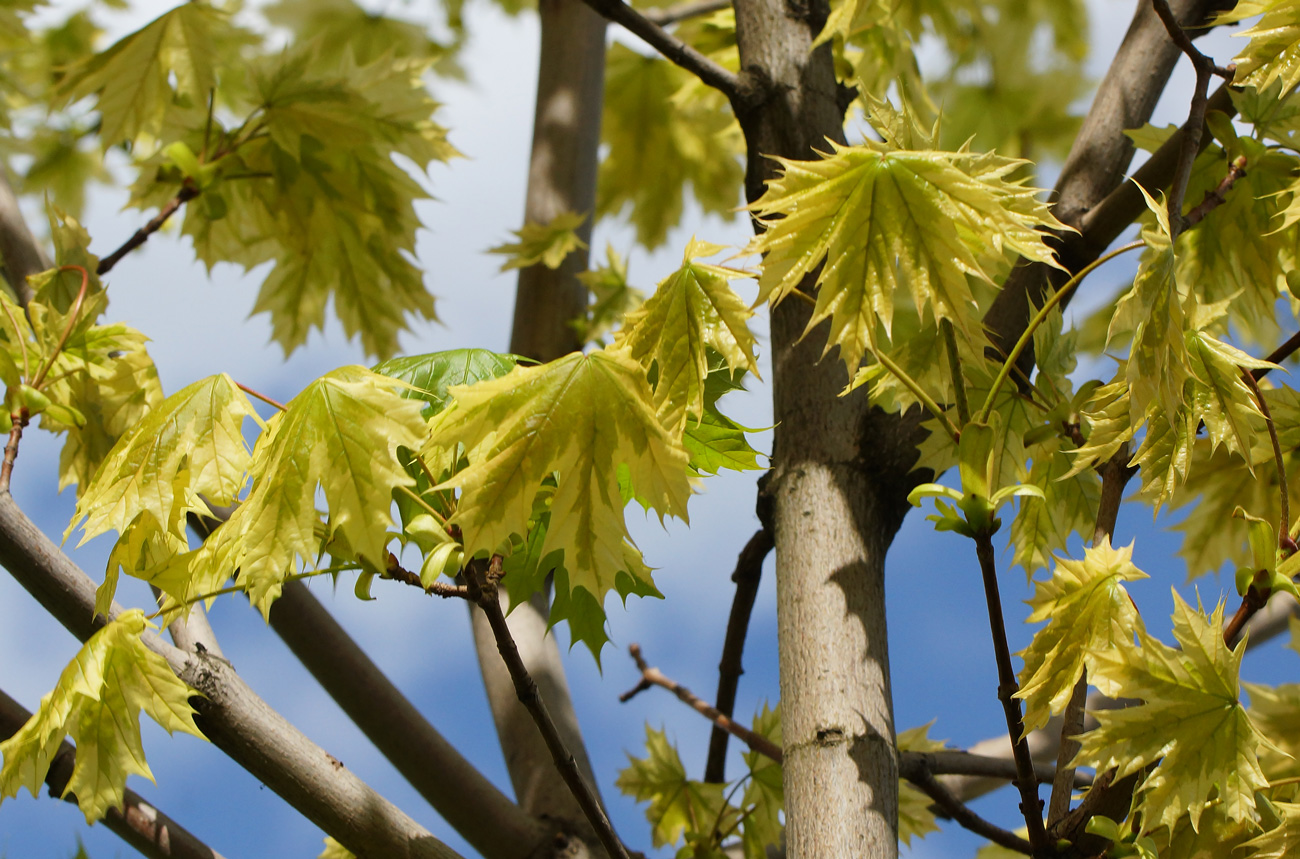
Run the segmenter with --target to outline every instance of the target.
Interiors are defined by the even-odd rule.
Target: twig
[[[644,12],[645,19],[661,27],[665,27],[690,18],[709,14],[726,9],[731,8],[731,0],[688,0],[673,6],[659,9],[649,9]]]
[[[991,778],[1013,782],[1017,775],[1014,761],[1006,758],[979,754],[957,749],[946,749],[929,753],[910,750],[899,750],[899,777],[913,781],[916,774],[925,771],[937,776],[946,775]],[[1049,766],[1035,769],[1040,783],[1048,783],[1054,778],[1055,770]],[[1093,778],[1085,773],[1076,773],[1073,778],[1073,787],[1084,788],[1091,786]]]
[[[688,689],[667,677],[658,669],[647,664],[642,656],[639,645],[634,643],[629,646],[629,651],[642,675],[640,682],[632,689],[619,696],[620,701],[625,703],[637,694],[654,686],[659,686],[670,691],[680,700],[712,721],[716,727],[726,731],[744,742],[753,750],[779,763],[783,762],[783,750],[765,737],[739,724],[703,701]]]
[[[30,421],[30,412],[26,406],[20,406],[18,411],[13,417],[13,424],[4,449],[3,461],[0,465],[0,492],[8,491],[23,431]]]
[[[168,219],[186,203],[195,198],[202,192],[191,180],[186,180],[180,191],[151,219],[116,250],[100,260],[96,270],[97,275],[105,275],[126,255],[142,245],[165,224]]]
[[[431,595],[445,598],[454,598],[471,599],[468,587],[463,585],[455,585],[439,581],[434,582],[427,586],[422,583],[421,577],[417,574],[404,568],[399,564],[395,555],[389,553],[387,566],[382,577],[397,581],[420,589]]]
[[[718,711],[728,717],[732,717],[739,679],[743,672],[742,659],[751,614],[761,579],[762,563],[775,544],[771,532],[764,527],[753,535],[742,550],[731,578],[736,585],[719,664],[719,678],[715,703]],[[719,783],[725,782],[725,761],[730,733],[715,724],[711,734],[704,776],[704,782]]]
[[[620,25],[643,40],[670,61],[695,75],[704,83],[722,92],[737,110],[755,105],[761,96],[760,88],[750,75],[737,75],[664,30],[641,13],[620,0],[583,0],[587,5],[602,16]]]
[[[1226,174],[1216,187],[1206,192],[1202,202],[1188,212],[1184,219],[1185,228],[1191,228],[1200,222],[1214,209],[1226,202],[1226,196],[1236,182],[1246,174],[1247,159],[1245,155],[1240,155],[1232,161]]]
[[[1019,688],[1016,679],[1006,635],[996,571],[995,553],[990,535],[984,534],[976,538],[976,548],[982,574],[999,678],[998,697],[1002,704],[1017,770],[1016,786],[1021,796],[1021,811],[1028,828],[1029,840],[1035,856],[1046,851],[1048,843],[1042,817],[1042,804],[1038,794],[1034,766],[1026,738],[1019,700],[1014,697]]]
[[[909,776],[909,780],[933,799],[944,814],[966,829],[980,835],[1001,846],[1028,855],[1033,855],[1035,850],[1029,841],[984,819],[967,807],[945,787],[935,779],[933,774],[927,771],[923,771],[913,776]]]
[[[1188,226],[1182,215],[1183,202],[1195,159],[1199,151],[1208,104],[1208,89],[1211,76],[1217,74],[1230,81],[1233,73],[1217,66],[1212,60],[1197,49],[1177,21],[1166,0],[1152,0],[1152,4],[1173,41],[1191,61],[1195,69],[1196,83],[1190,106],[1178,159],[1167,202],[1168,214],[1172,237],[1175,238]]]
[[[274,399],[236,381],[236,386],[243,392],[272,406],[281,412],[287,411],[287,407]]]
[[[561,736],[520,656],[500,606],[498,595],[498,583],[502,574],[500,555],[494,555],[486,563],[479,560],[472,561],[465,567],[465,578],[470,598],[481,608],[491,627],[499,651],[514,684],[517,696],[532,717],[550,752],[558,770],[611,859],[630,859],[627,850],[617,836],[594,791],[581,775],[574,758],[565,745]]]

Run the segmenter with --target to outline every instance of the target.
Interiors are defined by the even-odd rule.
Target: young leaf
[[[418,401],[403,399],[394,390],[393,381],[356,365],[337,369],[312,383],[287,404],[287,410],[272,417],[254,449],[249,469],[253,484],[249,494],[206,546],[193,575],[218,575],[239,568],[238,584],[248,589],[251,602],[265,614],[280,593],[283,581],[294,571],[296,558],[312,564],[327,540],[340,537],[359,559],[382,570],[386,565],[393,488],[414,483],[397,458],[397,447],[419,448],[426,432]],[[320,521],[314,504],[318,485],[322,491],[329,513],[323,541],[317,534]]]
[[[402,388],[398,394],[404,398],[421,400],[429,404],[424,407],[424,415],[430,418],[451,404],[450,387],[470,385],[476,382],[500,377],[515,367],[519,360],[518,356],[493,352],[483,349],[470,348],[394,358],[380,363],[373,368],[374,372],[405,382],[411,387]]]
[[[1087,548],[1081,561],[1059,558],[1050,579],[1035,581],[1035,596],[1028,601],[1033,610],[1026,622],[1033,623],[1048,620],[1048,624],[1036,633],[1032,642],[1020,655],[1025,663],[1020,675],[1021,690],[1015,696],[1025,700],[1024,730],[1031,731],[1046,724],[1051,715],[1062,711],[1084,668],[1093,665],[1093,653],[1108,650],[1132,639],[1134,631],[1142,628],[1141,619],[1122,583],[1148,577],[1132,563],[1132,546],[1113,549],[1108,538],[1098,546]]]
[[[652,825],[652,843],[656,848],[679,842],[686,835],[715,831],[715,822],[736,814],[724,799],[724,785],[699,782],[688,779],[676,749],[670,744],[662,731],[656,731],[647,725],[646,758],[638,759],[629,755],[629,766],[620,773],[616,783],[621,792],[634,798],[639,802],[651,802],[645,814]]]
[[[704,384],[709,371],[708,347],[718,351],[731,370],[757,371],[753,336],[746,321],[753,314],[728,284],[728,280],[746,276],[746,272],[696,261],[721,252],[724,247],[692,239],[686,249],[680,269],[659,283],[655,293],[638,309],[627,315],[623,330],[616,336],[615,345],[629,349],[631,356],[648,369],[652,363],[658,366],[654,398],[655,405],[666,427],[682,426],[688,413],[701,414],[705,404]]]
[[[749,782],[746,786],[741,804],[744,814],[742,821],[742,845],[747,859],[766,859],[768,848],[782,844],[783,828],[780,818],[784,802],[784,795],[781,764],[755,751],[745,751],[743,757],[749,769]],[[781,748],[782,743],[780,708],[771,708],[765,703],[762,710],[755,716],[752,729]]]
[[[939,831],[939,827],[935,822],[935,815],[931,808],[933,802],[928,795],[905,779],[899,779],[899,837],[905,845],[911,847],[913,838],[923,838],[930,832]],[[928,737],[928,730],[933,723],[899,732],[896,742],[899,751],[933,752],[946,748],[945,741],[933,740]]]
[[[579,238],[576,231],[586,221],[586,216],[567,211],[559,214],[546,225],[530,221],[520,230],[513,232],[520,241],[495,246],[488,252],[508,257],[501,270],[524,268],[540,264],[552,269],[558,269],[569,254],[588,245]]]
[[[1255,815],[1255,792],[1268,786],[1256,755],[1270,741],[1257,729],[1238,700],[1238,672],[1243,646],[1230,651],[1223,642],[1221,603],[1210,618],[1189,607],[1175,591],[1174,635],[1182,650],[1172,649],[1140,629],[1136,632],[1141,646],[1117,641],[1117,647],[1093,652],[1089,680],[1111,698],[1139,698],[1144,703],[1122,710],[1096,711],[1099,728],[1084,734],[1075,764],[1095,767],[1100,771],[1117,768],[1117,779],[1156,764],[1139,785],[1141,797],[1137,807],[1146,833],[1163,826],[1173,827],[1184,815],[1196,827],[1212,791],[1217,790],[1217,801],[1225,815],[1232,820],[1250,820]]]
[[[71,734],[77,746],[76,765],[63,794],[74,793],[88,823],[101,818],[109,808],[122,808],[126,776],[135,773],[153,779],[142,751],[138,719],[141,709],[170,733],[180,730],[202,737],[192,718],[193,711],[187,700],[193,692],[174,675],[164,659],[146,647],[140,637],[148,625],[141,610],[132,608],[93,635],[64,670],[54,690],[43,698],[39,709],[19,731],[0,744],[4,760],[0,775],[0,799],[16,796],[19,789],[26,786],[35,797],[65,734]]]
[[[896,291],[906,283],[923,320],[927,307],[935,317],[950,319],[960,331],[971,327],[974,298],[966,275],[991,283],[1007,252],[1056,266],[1041,230],[1062,227],[1036,197],[1036,190],[1005,178],[1024,162],[971,152],[907,151],[869,140],[859,146],[832,145],[833,150],[818,161],[778,160],[784,173],[768,183],[766,193],[750,207],[767,229],[752,240],[747,251],[767,254],[760,279],[760,300],[780,301],[796,289],[805,276],[817,270],[817,302],[808,330],[828,318],[832,321],[826,351],[837,345],[851,373],[857,368],[878,324],[890,332]]]
[[[503,377],[450,391],[457,404],[435,417],[430,431],[433,447],[453,451],[462,443],[469,465],[438,488],[460,488],[462,497],[452,523],[460,526],[467,554],[502,552],[511,538],[527,534],[536,495],[550,476],[558,474],[549,527],[539,558],[562,549],[570,588],[585,590],[599,609],[621,570],[637,580],[644,575],[638,552],[630,546],[618,473],[624,468],[633,493],[659,514],[686,518],[688,454],[654,414],[643,369],[624,352],[607,350],[586,355],[576,353],[539,367],[518,367]]]
[[[1021,498],[1016,516],[1011,525],[1010,539],[1014,549],[1013,563],[1021,565],[1030,576],[1038,569],[1046,567],[1053,552],[1064,550],[1070,537],[1075,534],[1089,535],[1095,524],[1100,495],[1100,478],[1094,469],[1072,470],[1073,461],[1069,452],[1062,450],[1060,437],[1055,437],[1048,442],[1035,447],[1032,456],[1033,462],[1026,481],[1043,490],[1043,497],[1028,496]]]
[[[1276,80],[1280,82],[1284,94],[1300,81],[1300,5],[1295,0],[1242,0],[1229,11],[1217,16],[1215,23],[1234,23],[1262,14],[1261,20],[1252,27],[1233,35],[1240,38],[1249,38],[1250,42],[1235,60],[1236,67],[1234,82],[1239,85],[1252,85],[1262,91]]]
[[[627,314],[645,301],[644,292],[628,284],[627,263],[611,246],[606,246],[607,265],[578,274],[578,278],[590,291],[592,298],[585,316],[573,322],[585,342],[595,342],[603,346],[605,335],[613,329],[621,326]]]

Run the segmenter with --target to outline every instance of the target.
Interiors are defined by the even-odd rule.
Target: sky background
[[[644,811],[612,786],[628,752],[640,755],[645,724],[665,728],[694,776],[701,774],[710,725],[663,690],[652,690],[623,705],[616,698],[638,679],[625,647],[640,641],[650,662],[707,699],[713,694],[736,554],[758,525],[752,510],[757,473],[708,478],[691,505],[691,528],[631,518],[637,540],[666,598],[608,605],[612,645],[605,650],[603,675],[583,647],[568,654],[569,681],[602,793],[616,828],[629,846],[652,854]],[[437,199],[423,205],[418,253],[442,323],[418,325],[401,341],[408,355],[474,345],[504,352],[509,339],[514,276],[497,272],[501,259],[484,253],[520,226],[535,87],[538,27],[533,14],[508,17],[482,1],[469,7],[465,83],[438,81],[434,93],[446,105],[437,117],[466,158],[432,168],[427,184]],[[248,318],[262,274],[219,265],[210,276],[195,261],[187,241],[163,233],[121,263],[109,278],[111,303],[106,319],[127,321],[148,335],[166,393],[220,371],[283,402],[312,379],[342,364],[370,363],[334,322],[286,361],[263,316]],[[1004,731],[978,569],[968,541],[934,533],[921,514],[909,515],[888,559],[887,592],[896,723],[900,731],[936,719],[930,735],[963,747]],[[423,598],[396,583],[375,583],[373,602],[358,602],[346,584],[334,595],[327,580],[310,585],[361,645],[446,737],[509,793],[500,751],[482,728],[490,723],[463,604]],[[136,777],[129,784],[227,857],[315,857],[323,834],[213,747],[188,736],[169,737],[146,720],[145,746],[158,786]],[[467,857],[473,853],[370,746],[241,597],[220,599],[210,614],[227,657],[256,692],[352,770]],[[7,576],[0,576],[0,686],[33,710],[79,645]],[[73,805],[25,794],[0,806],[0,859],[60,859],[73,855],[79,837],[92,857],[131,856],[135,853],[102,826],[88,827]],[[1172,607],[1168,586],[1184,586],[1186,573],[1173,536],[1154,526],[1145,507],[1122,511],[1116,544],[1138,538],[1134,559],[1153,578],[1132,588],[1157,634]],[[599,260],[607,241],[630,258],[630,280],[647,291],[675,268],[689,236],[740,246],[750,233],[743,217],[728,223],[690,211],[660,254],[634,249],[629,229],[600,224],[591,246]],[[55,491],[60,440],[33,430],[23,440],[12,489],[19,503],[48,534],[60,535],[69,521],[75,498]],[[770,557],[751,626],[736,713],[742,720],[777,698],[775,601]],[[106,255],[147,219],[122,207],[126,194],[102,189],[92,194],[85,220],[96,252]],[[1133,3],[1093,0],[1091,73],[1099,77],[1129,22]],[[1249,679],[1277,682],[1300,674],[1300,658],[1275,643],[1253,652],[1243,671]],[[950,825],[912,846],[911,857],[970,857],[982,841]],[[751,393],[725,399],[724,410],[744,426],[771,425],[770,393],[763,381],[750,379]],[[1026,646],[1033,630],[1021,623],[1028,588],[1019,569],[1003,573],[1003,595],[1014,650]],[[1191,89],[1186,61],[1158,110],[1157,124],[1183,121]],[[1098,301],[1131,272],[1131,261],[1099,271],[1085,286],[1076,306]],[[1016,827],[1016,798],[1005,790],[975,803],[977,812]],[[70,553],[93,578],[101,580],[110,540],[106,536]],[[116,36],[168,8],[145,2],[129,17],[104,18]],[[1199,43],[1221,63],[1230,60],[1236,46],[1224,33]],[[149,605],[147,588],[125,580],[117,596],[123,604]],[[1232,581],[1200,580],[1201,599],[1211,606]],[[767,322],[761,313],[752,324],[765,347]],[[770,432],[752,439],[758,450],[770,450]],[[732,774],[740,771],[738,744],[733,742]],[[752,280],[738,287],[751,298]]]

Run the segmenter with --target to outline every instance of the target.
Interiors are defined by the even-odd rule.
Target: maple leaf
[[[1263,417],[1252,391],[1243,379],[1243,373],[1253,369],[1274,369],[1277,365],[1253,357],[1200,331],[1189,333],[1186,338],[1191,367],[1196,377],[1193,383],[1193,410],[1204,424],[1213,449],[1224,443],[1230,451],[1247,458],[1246,465],[1250,468],[1249,454],[1258,428],[1262,428]]]
[[[665,425],[681,427],[689,413],[701,414],[705,405],[704,383],[709,372],[709,347],[721,355],[733,371],[742,368],[757,373],[753,336],[746,321],[754,314],[728,284],[729,280],[748,275],[742,271],[696,261],[700,258],[715,255],[726,248],[692,238],[686,249],[680,269],[660,282],[654,294],[639,308],[626,316],[623,330],[616,335],[615,344],[628,349],[632,357],[648,369],[653,363],[658,369],[653,401]]]
[[[15,796],[23,786],[36,796],[65,735],[70,734],[77,744],[76,764],[63,794],[74,794],[89,824],[102,817],[110,808],[122,809],[126,776],[134,773],[153,779],[141,747],[139,716],[141,710],[169,732],[180,730],[200,737],[188,699],[193,692],[173,674],[165,659],[147,648],[139,636],[151,626],[139,608],[124,612],[93,635],[64,670],[54,690],[43,698],[39,709],[22,728],[0,744],[4,762],[0,774],[0,799]]]
[[[759,300],[778,302],[797,289],[804,277],[816,271],[817,300],[807,331],[830,318],[827,352],[836,345],[850,372],[855,371],[869,347],[877,322],[890,333],[896,291],[906,283],[923,321],[928,310],[937,318],[949,319],[961,332],[970,329],[975,301],[966,275],[991,283],[1007,252],[1057,266],[1040,230],[1062,227],[1035,196],[1038,192],[1006,177],[1024,162],[968,152],[908,151],[870,140],[857,147],[835,144],[815,162],[777,158],[783,173],[768,183],[764,195],[749,207],[767,228],[750,242],[746,252],[766,254],[761,274]]]
[[[924,838],[929,832],[939,831],[932,808],[934,802],[926,793],[905,779],[899,779],[899,838],[910,847],[913,838]],[[932,722],[899,733],[895,743],[899,751],[910,751],[929,752],[942,750],[947,747],[944,741],[932,740],[927,736]]]
[[[430,37],[428,26],[366,9],[350,0],[280,0],[259,9],[268,22],[294,31],[298,43],[315,42],[323,60],[335,61],[350,53],[362,65],[386,57],[445,60],[445,72],[454,74],[457,70],[451,56],[455,46],[443,45]]]
[[[393,488],[414,483],[396,456],[399,445],[416,450],[424,439],[425,426],[418,401],[401,398],[394,390],[394,381],[358,366],[347,366],[331,372],[312,383],[287,404],[286,410],[272,417],[256,443],[248,469],[253,487],[225,524],[201,548],[177,561],[190,575],[218,581],[234,569],[239,569],[238,584],[247,589],[252,603],[266,615],[298,559],[311,564],[329,539],[342,540],[359,559],[382,569],[386,566]],[[326,502],[328,517],[322,540],[315,502],[318,485]]]
[[[1062,712],[1084,668],[1093,666],[1093,653],[1119,646],[1120,641],[1131,641],[1135,629],[1143,629],[1140,617],[1122,583],[1148,577],[1132,563],[1132,546],[1113,549],[1108,537],[1096,546],[1085,549],[1083,560],[1059,558],[1049,579],[1034,581],[1035,595],[1028,601],[1033,610],[1026,622],[1049,621],[1036,633],[1029,647],[1020,653],[1024,662],[1017,696],[1025,701],[1025,732],[1032,731],[1046,724],[1052,714]]]
[[[462,494],[452,523],[460,526],[467,555],[507,551],[510,539],[527,535],[536,496],[549,477],[559,475],[550,510],[550,522],[539,557],[563,550],[569,589],[588,592],[597,613],[621,572],[648,584],[648,574],[631,544],[623,512],[626,500],[619,483],[621,473],[636,496],[659,514],[686,518],[688,454],[654,413],[644,371],[627,353],[606,350],[586,355],[577,353],[537,367],[518,367],[501,378],[451,390],[456,405],[439,414],[432,423],[430,455],[462,445],[469,465],[436,488],[458,488]],[[626,594],[631,583],[619,588]]]
[[[637,759],[628,754],[629,766],[621,771],[615,783],[622,793],[633,797],[639,802],[651,802],[645,816],[652,825],[652,843],[656,848],[678,842],[688,833],[726,831],[729,827],[715,825],[725,818],[732,818],[737,813],[724,800],[725,785],[718,783],[704,783],[688,779],[676,749],[669,743],[664,732],[656,730],[647,725],[646,758]]]
[[[606,251],[607,264],[578,274],[578,278],[588,289],[592,297],[584,318],[572,322],[585,342],[594,342],[604,346],[604,337],[611,330],[621,325],[627,313],[639,306],[645,299],[644,293],[628,283],[626,261],[608,244]]]
[[[1295,757],[1300,750],[1300,743],[1296,742],[1300,729],[1300,684],[1282,684],[1272,687],[1261,684],[1243,683],[1251,702],[1249,713],[1252,722],[1262,732],[1276,742],[1276,747],[1264,747],[1260,749],[1260,760],[1262,768],[1270,780],[1292,779],[1300,775],[1300,758]],[[1293,643],[1295,628],[1293,624]]]
[[[490,248],[489,253],[504,255],[508,258],[502,266],[501,271],[530,267],[540,264],[552,269],[558,269],[570,253],[588,247],[576,232],[586,220],[586,216],[565,210],[545,224],[529,221],[518,231],[513,231],[519,242],[503,244]]]
[[[1283,93],[1293,89],[1300,80],[1300,11],[1300,3],[1295,0],[1242,0],[1231,10],[1216,17],[1214,24],[1238,22],[1257,15],[1263,16],[1254,26],[1232,35],[1241,38],[1249,38],[1250,42],[1234,61],[1236,65],[1234,84],[1251,85],[1262,91],[1275,81],[1280,81]]]
[[[740,804],[744,814],[742,822],[742,843],[746,859],[766,859],[768,848],[781,844],[784,832],[780,817],[784,805],[783,772],[782,765],[763,754],[752,750],[742,753],[749,770],[747,784]],[[782,737],[780,707],[772,708],[765,702],[763,708],[754,718],[751,730],[769,740],[778,748],[782,748]]]
[[[64,103],[95,94],[101,117],[100,135],[105,149],[124,141],[133,141],[142,135],[157,136],[162,129],[167,106],[178,97],[188,98],[193,104],[205,104],[217,84],[216,41],[235,29],[226,13],[205,2],[189,2],[176,7],[107,49],[73,67],[60,83],[58,93]]]
[[[424,407],[425,418],[440,412],[453,402],[449,393],[451,387],[469,385],[482,380],[497,378],[513,369],[520,360],[518,356],[493,352],[484,349],[466,348],[390,359],[374,366],[374,372],[402,381],[409,387],[403,387],[398,394],[404,398],[421,400],[429,404]]]
[[[607,54],[605,82],[606,92],[601,123],[602,143],[608,146],[608,156],[601,161],[598,174],[596,212],[598,218],[628,210],[639,242],[650,250],[664,243],[669,227],[679,222],[683,207],[683,190],[688,184],[704,211],[730,219],[734,216],[744,172],[739,159],[745,148],[740,131],[723,98],[715,92],[679,99],[674,96],[694,83],[693,76],[664,59],[638,54],[622,44],[613,44]]]
[[[1065,549],[1068,539],[1075,534],[1088,534],[1095,526],[1100,494],[1100,478],[1094,469],[1073,470],[1072,451],[1061,450],[1062,441],[1054,437],[1049,443],[1040,445],[1034,449],[1031,466],[1026,481],[1043,490],[1043,497],[1030,496],[1019,499],[1017,514],[1011,525],[1010,540],[1014,548],[1013,563],[1021,565],[1030,576],[1037,569],[1046,567],[1053,552]]]
[[[1249,848],[1249,859],[1284,859],[1295,856],[1300,849],[1300,803],[1286,802],[1272,802],[1272,809],[1282,818],[1278,825],[1248,840],[1241,840],[1238,850]]]
[[[1118,779],[1155,764],[1138,789],[1141,795],[1137,808],[1146,832],[1165,826],[1172,828],[1186,815],[1195,829],[1212,791],[1217,790],[1217,803],[1230,820],[1252,820],[1255,815],[1255,791],[1268,786],[1257,759],[1258,749],[1270,742],[1255,726],[1238,700],[1238,670],[1244,646],[1229,651],[1222,639],[1222,603],[1208,619],[1175,592],[1174,635],[1182,650],[1172,649],[1140,629],[1136,632],[1140,646],[1117,641],[1117,647],[1093,652],[1089,678],[1101,692],[1114,698],[1137,698],[1144,703],[1126,709],[1095,711],[1099,727],[1082,735],[1076,765],[1094,766],[1100,771],[1116,768]]]

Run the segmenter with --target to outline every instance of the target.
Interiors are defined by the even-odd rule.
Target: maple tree
[[[616,624],[607,600],[661,596],[626,518],[629,506],[687,522],[694,488],[722,470],[761,471],[758,532],[741,553],[717,696],[710,705],[632,650],[644,688],[665,687],[715,725],[703,778],[654,725],[616,782],[647,809],[649,843],[689,856],[891,856],[947,819],[990,840],[986,856],[1289,856],[1300,836],[1294,733],[1300,686],[1241,683],[1246,649],[1286,625],[1300,563],[1289,473],[1300,428],[1300,400],[1278,371],[1294,352],[1300,212],[1300,7],[1292,0],[1143,0],[1082,120],[1066,110],[1082,89],[1085,7],[1078,2],[836,0],[802,7],[764,0],[663,7],[609,0],[540,0],[541,66],[525,222],[496,252],[520,275],[510,352],[466,349],[397,356],[404,327],[436,315],[415,245],[428,168],[456,157],[434,100],[466,37],[462,4],[421,25],[342,1],[281,0],[256,12],[195,0],[103,45],[91,10],[54,14],[30,0],[0,9],[5,152],[23,195],[0,183],[0,362],[7,443],[0,469],[0,563],[84,644],[32,714],[2,695],[0,801],[46,784],[149,855],[214,856],[211,848],[125,786],[129,774],[149,775],[138,716],[206,738],[329,835],[322,857],[458,855],[268,707],[223,658],[203,608],[242,594],[417,791],[483,857],[630,855],[605,815],[549,628],[559,623],[599,661]],[[141,332],[110,318],[110,282],[171,225],[206,266],[232,262],[262,278],[255,306],[287,356],[333,315],[375,363],[327,371],[283,404],[221,372],[165,393]],[[894,723],[884,597],[884,556],[910,506],[933,506],[933,530],[960,536],[984,587],[1005,735],[990,748],[962,751]],[[471,605],[478,655],[515,796],[506,796],[436,732],[308,593],[304,580],[346,582],[360,601],[382,580]],[[1181,553],[1192,576],[1233,568],[1236,588],[1207,608],[1174,594],[1170,646],[1129,594],[1154,582],[1113,539],[1123,502],[1137,509],[1183,508]],[[755,235],[735,249],[695,238],[653,291],[635,289],[617,251],[590,265],[592,220],[625,217],[643,247],[664,245],[690,194],[701,209],[729,217],[743,192]],[[13,502],[10,481],[45,481],[18,456],[34,428],[62,439],[56,483],[77,498],[63,539],[112,541],[104,574],[82,572]],[[747,721],[735,713],[736,689],[759,565],[775,548],[782,698]],[[775,432],[769,467],[726,409],[760,365],[752,318],[768,308]],[[79,221],[88,184],[125,177],[139,231],[107,255]],[[1023,834],[972,812],[976,776],[1014,787]],[[1196,77],[1183,126],[1159,129],[1147,123],[1180,59]],[[1203,55],[1191,37],[1246,20],[1234,58]],[[1135,273],[1111,295],[1088,276],[1106,261],[1140,250]],[[1024,568],[1034,595],[1018,617],[1000,599],[1012,565]],[[122,608],[114,599],[124,575],[154,587],[157,606]],[[1016,671],[1006,621],[1039,623]],[[606,18],[654,50],[606,44]],[[724,768],[729,735],[747,744],[739,777]],[[917,62],[924,39],[944,48],[938,70]],[[1096,309],[1067,323],[1066,308],[1086,290]],[[1049,193],[1032,158],[1062,168]],[[734,289],[749,276],[759,284],[754,303]],[[41,241],[23,213],[44,208]],[[1150,156],[1126,179],[1137,146]]]

